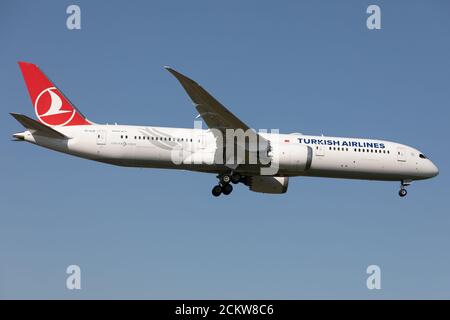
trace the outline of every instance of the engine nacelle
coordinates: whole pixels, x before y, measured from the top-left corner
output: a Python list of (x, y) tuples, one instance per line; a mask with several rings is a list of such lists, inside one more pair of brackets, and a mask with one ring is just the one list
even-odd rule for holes
[(262, 176), (252, 176), (248, 178), (247, 183), (251, 191), (263, 193), (279, 194), (284, 193), (287, 191), (289, 181), (289, 177), (284, 177)]
[(296, 172), (308, 170), (311, 166), (312, 158), (312, 147), (299, 144), (279, 144), (273, 146), (271, 151), (269, 155), (271, 156), (272, 160), (272, 166), (278, 164), (280, 170), (285, 171)]

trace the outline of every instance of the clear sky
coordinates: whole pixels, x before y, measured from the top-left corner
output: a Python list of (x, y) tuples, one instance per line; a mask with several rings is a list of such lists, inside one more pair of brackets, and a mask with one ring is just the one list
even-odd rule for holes
[[(449, 186), (450, 52), (450, 2), (445, 1), (199, 1), (0, 1), (1, 182), (0, 193), (0, 298), (191, 298), (290, 298), (450, 298), (450, 211), (448, 207)], [(198, 81), (244, 121), (255, 128), (337, 136), (383, 138), (414, 146), (428, 155), (441, 171), (438, 178), (413, 183), (405, 200), (398, 197), (399, 183), (303, 178), (291, 179), (287, 195), (267, 195), (252, 193), (240, 184), (230, 197), (213, 198), (210, 191), (216, 180), (215, 175), (169, 170), (138, 169), (110, 166), (61, 154), (28, 144), (10, 141), (12, 133), (23, 129), (8, 113), (13, 111), (35, 116), (17, 62), (21, 60), (37, 63), (71, 100), (93, 122), (184, 127), (192, 127), (196, 112), (182, 87), (162, 66), (169, 65)], [(82, 269), (82, 290), (66, 290), (66, 268), (73, 263)], [(368, 4), (379, 4), (382, 14), (382, 30), (370, 31), (366, 26)], [(373, 264), (381, 266), (382, 290), (366, 289), (366, 267)], [(81, 30), (66, 29), (66, 7), (72, 3), (81, 6)]]

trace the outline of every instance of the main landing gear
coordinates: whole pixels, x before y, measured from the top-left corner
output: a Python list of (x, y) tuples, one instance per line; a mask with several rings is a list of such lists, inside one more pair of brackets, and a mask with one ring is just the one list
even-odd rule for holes
[(219, 184), (213, 187), (212, 192), (213, 196), (217, 197), (221, 195), (221, 194), (228, 195), (233, 191), (233, 187), (232, 184), (236, 184), (240, 182), (242, 182), (243, 177), (238, 173), (229, 173), (231, 174), (226, 174), (218, 175), (217, 177), (219, 180)]
[(400, 197), (404, 197), (408, 194), (407, 193), (406, 187), (410, 185), (412, 181), (410, 180), (401, 180), (401, 184), (399, 192), (399, 195)]

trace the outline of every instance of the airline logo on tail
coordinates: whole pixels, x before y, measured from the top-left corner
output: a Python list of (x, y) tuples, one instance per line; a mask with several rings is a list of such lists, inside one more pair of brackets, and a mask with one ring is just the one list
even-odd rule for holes
[(36, 115), (41, 123), (50, 126), (90, 125), (91, 124), (70, 102), (62, 93), (45, 75), (36, 65), (24, 62), (19, 62), (20, 67), (34, 107)]
[(63, 103), (61, 97), (59, 96), (55, 87), (51, 87), (46, 89), (45, 89), (37, 96), (34, 107), (36, 115), (41, 122), (47, 125), (54, 126), (63, 126), (69, 123), (73, 118), (75, 114), (75, 109), (70, 110), (66, 105), (63, 109)]

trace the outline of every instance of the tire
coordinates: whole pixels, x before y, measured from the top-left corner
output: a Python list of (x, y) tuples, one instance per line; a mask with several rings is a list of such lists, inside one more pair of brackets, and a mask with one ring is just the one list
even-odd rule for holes
[(408, 194), (407, 193), (406, 189), (400, 189), (399, 194), (400, 197), (404, 197)]
[(220, 195), (223, 191), (221, 186), (219, 185), (217, 185), (213, 187), (212, 191), (212, 195), (216, 197), (220, 196)]
[(225, 195), (229, 195), (233, 190), (233, 186), (230, 184), (225, 185), (222, 189), (223, 189), (222, 192)]

